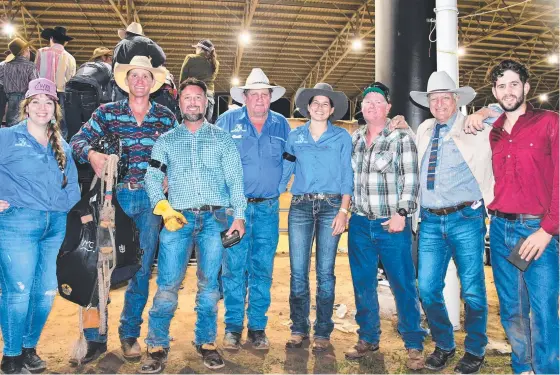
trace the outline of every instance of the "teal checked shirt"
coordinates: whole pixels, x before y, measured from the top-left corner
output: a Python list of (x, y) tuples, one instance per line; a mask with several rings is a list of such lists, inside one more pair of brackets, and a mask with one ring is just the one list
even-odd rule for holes
[[(167, 166), (168, 188), (168, 199), (171, 205), (175, 210), (194, 209), (207, 205), (233, 207), (235, 219), (244, 219), (244, 212), (247, 205), (244, 193), (243, 172), (240, 155), (230, 135), (221, 129), (205, 121), (201, 127), (193, 133), (183, 124), (171, 130), (158, 138), (152, 150), (152, 159), (158, 161)], [(166, 199), (161, 185), (166, 174), (159, 169), (149, 166), (145, 178), (147, 192), (153, 207), (161, 200)]]

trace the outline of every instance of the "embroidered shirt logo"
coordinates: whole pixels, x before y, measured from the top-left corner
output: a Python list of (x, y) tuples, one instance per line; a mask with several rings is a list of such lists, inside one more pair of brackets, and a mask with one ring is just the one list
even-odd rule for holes
[(243, 125), (241, 124), (236, 124), (234, 128), (231, 131), (231, 133), (235, 133), (244, 132), (247, 130), (243, 129)]
[(306, 139), (304, 134), (299, 134), (297, 140), (295, 142), (296, 144), (307, 143), (308, 143)]
[(14, 146), (21, 147), (31, 147), (31, 145), (27, 142), (25, 138), (21, 138), (17, 140), (17, 141), (14, 145)]

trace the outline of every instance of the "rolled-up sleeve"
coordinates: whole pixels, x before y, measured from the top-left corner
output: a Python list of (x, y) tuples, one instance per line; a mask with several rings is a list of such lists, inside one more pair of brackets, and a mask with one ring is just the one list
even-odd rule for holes
[[(279, 195), (285, 192), (287, 188), (287, 184), (288, 184), (291, 177), (294, 172), (295, 166), (295, 161), (291, 161), (285, 158), (284, 157), (283, 164), (282, 175), (279, 186)], [(288, 135), (288, 136), (285, 148), (285, 152), (291, 155), (294, 155), (293, 144), (293, 136)]]
[(341, 153), (341, 157), (342, 167), (341, 172), (342, 176), (341, 181), (341, 195), (353, 195), (353, 179), (354, 175), (352, 167), (352, 139), (349, 134), (345, 134), (343, 138)]
[(99, 108), (95, 111), (94, 111), (91, 117), (71, 139), (70, 143), (74, 156), (79, 163), (83, 164), (88, 163), (88, 153), (91, 147), (90, 144), (92, 140), (100, 138), (106, 134), (107, 132), (103, 123), (103, 115)]
[(228, 133), (223, 133), (223, 140), (222, 157), (221, 159), (226, 183), (229, 189), (230, 199), (230, 203), (234, 210), (234, 215), (235, 219), (244, 219), (244, 213), (247, 206), (247, 202), (244, 193), (243, 170), (239, 152), (234, 142)]

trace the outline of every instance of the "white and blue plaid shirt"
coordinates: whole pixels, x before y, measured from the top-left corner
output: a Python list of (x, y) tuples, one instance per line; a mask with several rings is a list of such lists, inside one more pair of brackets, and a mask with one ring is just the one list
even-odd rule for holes
[[(244, 195), (243, 172), (239, 153), (230, 135), (221, 129), (205, 121), (201, 127), (193, 133), (183, 124), (160, 136), (153, 147), (151, 158), (167, 166), (168, 190), (168, 199), (172, 207), (177, 210), (181, 210), (209, 205), (228, 207), (233, 207), (235, 219), (243, 219), (247, 203)], [(160, 169), (148, 166), (145, 179), (147, 192), (153, 207), (161, 200), (166, 200), (162, 187), (162, 183), (165, 175)]]

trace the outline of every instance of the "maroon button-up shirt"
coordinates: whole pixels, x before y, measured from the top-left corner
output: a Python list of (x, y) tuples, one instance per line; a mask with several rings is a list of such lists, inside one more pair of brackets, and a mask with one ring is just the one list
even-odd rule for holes
[(495, 198), (487, 208), (506, 213), (544, 215), (540, 226), (548, 233), (556, 236), (559, 232), (559, 142), (558, 136), (559, 128), (559, 121), (558, 114), (550, 111), (534, 109), (531, 104), (527, 103), (526, 113), (520, 116), (509, 134), (503, 128), (506, 117), (504, 113), (494, 122), (490, 137), (490, 142), (492, 150), (492, 162), (495, 181)]

